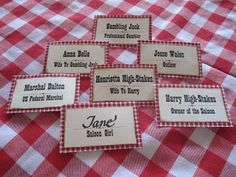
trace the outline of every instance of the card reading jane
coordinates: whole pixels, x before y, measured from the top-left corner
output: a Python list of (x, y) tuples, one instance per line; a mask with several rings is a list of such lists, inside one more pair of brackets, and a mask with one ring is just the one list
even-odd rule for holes
[(47, 47), (45, 58), (44, 71), (47, 73), (64, 73), (89, 74), (91, 66), (98, 64), (106, 64), (107, 62), (108, 50), (108, 43), (106, 42), (88, 41), (64, 41), (62, 42), (57, 42), (49, 43)]
[(157, 64), (158, 72), (161, 75), (172, 77), (176, 77), (191, 78), (195, 79), (198, 78), (202, 78), (201, 54), (200, 44), (196, 43), (177, 42), (157, 41), (138, 41), (138, 62), (141, 64)]
[(226, 108), (225, 96), (222, 87), (215, 85), (178, 85), (172, 84), (174, 85), (159, 85), (159, 87), (156, 87), (156, 97), (155, 97), (157, 116), (157, 121), (159, 126), (187, 127), (231, 127), (232, 123), (230, 119), (229, 114)]
[(16, 75), (13, 80), (10, 94), (9, 98), (9, 102), (8, 106), (7, 113), (13, 113), (34, 112), (42, 112), (55, 111), (59, 111), (61, 106), (67, 104), (72, 104), (78, 102), (79, 92), (79, 76), (70, 74), (41, 74), (39, 75), (30, 75), (32, 76), (24, 75)]
[(142, 146), (139, 127), (138, 128), (137, 112), (135, 104), (130, 102), (114, 103), (98, 103), (75, 105), (71, 105), (63, 106), (61, 113), (61, 128), (60, 149), (60, 153), (74, 152), (81, 151), (104, 150), (127, 149), (134, 148)]
[(102, 16), (95, 16), (94, 24), (93, 29), (93, 40), (102, 41), (108, 41), (111, 46), (128, 45), (136, 45), (138, 44), (138, 40), (151, 40), (152, 35), (151, 28), (151, 16), (147, 15), (140, 15), (142, 16), (134, 15), (126, 15), (124, 16), (120, 15), (110, 16), (106, 16), (100, 15)]
[(126, 65), (123, 64), (119, 65), (98, 65), (92, 68), (91, 77), (91, 83), (92, 85), (90, 94), (91, 101), (96, 101), (94, 102), (101, 101), (154, 101), (154, 84), (158, 83), (157, 76), (157, 70), (155, 65)]

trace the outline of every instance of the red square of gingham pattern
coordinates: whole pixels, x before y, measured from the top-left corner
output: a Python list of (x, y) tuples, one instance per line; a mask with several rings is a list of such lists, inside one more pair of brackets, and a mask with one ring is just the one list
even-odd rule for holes
[[(141, 133), (140, 131), (138, 119), (137, 107), (135, 103), (136, 102), (98, 102), (100, 103), (80, 104), (65, 105), (61, 108), (60, 121), (60, 153), (68, 153), (84, 151), (88, 151), (107, 150), (129, 149), (133, 148), (142, 147)], [(69, 109), (79, 109), (107, 107), (127, 107), (132, 105), (133, 109), (134, 117), (135, 130), (136, 140), (136, 144), (120, 144), (114, 145), (94, 146), (76, 147), (72, 147), (66, 148), (64, 146), (64, 140), (65, 126), (65, 122), (66, 116), (65, 118), (66, 110)]]
[[(51, 42), (47, 44), (45, 55), (43, 70), (44, 73), (48, 73), (47, 70), (47, 64), (49, 48), (50, 45), (79, 45), (77, 46), (82, 45), (89, 45), (104, 46), (105, 48), (105, 55), (104, 64), (107, 64), (108, 60), (109, 47), (109, 43), (108, 42), (96, 41), (84, 40), (80, 40), (82, 41), (61, 41)], [(89, 76), (90, 73), (77, 73), (81, 75), (79, 76)]]
[(16, 85), (16, 81), (20, 79), (38, 78), (55, 77), (72, 77), (76, 78), (75, 94), (74, 103), (77, 103), (79, 100), (79, 96), (80, 80), (80, 76), (77, 74), (40, 74), (38, 75), (16, 75), (13, 77), (12, 84), (10, 92), (8, 105), (6, 114), (7, 113), (18, 113), (35, 112), (49, 112), (60, 111), (61, 107), (61, 106), (52, 107), (42, 108), (33, 108), (15, 109), (11, 109), (10, 106), (12, 101), (13, 93), (14, 95), (14, 90)]
[[(152, 69), (154, 70), (154, 84), (158, 84), (158, 80), (157, 76), (158, 76), (157, 66), (154, 64), (134, 64), (130, 65), (124, 64), (114, 64), (112, 65), (97, 65), (92, 67), (91, 69), (91, 73), (90, 78), (91, 78), (90, 95), (90, 102), (94, 102), (93, 93), (93, 89), (94, 71), (96, 69), (106, 69), (113, 68), (111, 69), (120, 68), (125, 68), (129, 69), (129, 68)], [(152, 101), (147, 101), (141, 100), (139, 101), (135, 101), (137, 105), (142, 105), (142, 103), (148, 103), (149, 106), (154, 105), (154, 100)], [(123, 102), (121, 101), (113, 100), (117, 102)], [(133, 101), (131, 100), (122, 100), (125, 101)], [(105, 103), (105, 100), (104, 101)]]
[(142, 63), (141, 62), (141, 45), (144, 44), (165, 44), (170, 45), (187, 46), (192, 46), (197, 48), (198, 64), (198, 72), (199, 74), (195, 76), (189, 75), (171, 74), (165, 74), (159, 73), (159, 76), (164, 77), (180, 78), (195, 79), (201, 79), (203, 78), (202, 69), (201, 49), (200, 44), (198, 43), (181, 42), (175, 41), (154, 41), (140, 40), (138, 41), (138, 45), (137, 60), (138, 64), (144, 64)]
[[(152, 40), (152, 16), (150, 15), (96, 15), (94, 21), (93, 27), (92, 38), (94, 41), (96, 38), (96, 34), (97, 22), (99, 18), (126, 18), (135, 19), (139, 18), (137, 19), (148, 18), (149, 20), (149, 39), (146, 40)], [(120, 47), (124, 48), (122, 47), (129, 48), (136, 48), (138, 43), (136, 44), (112, 44), (110, 41), (109, 46), (114, 47)]]
[[(232, 127), (233, 125), (229, 115), (229, 113), (226, 107), (226, 104), (224, 91), (222, 87), (218, 85), (190, 85), (172, 84), (157, 84), (159, 85), (155, 85), (155, 107), (156, 111), (157, 121), (158, 126), (163, 127), (161, 126), (176, 127)], [(227, 115), (228, 121), (226, 122), (217, 122), (219, 121), (211, 122), (173, 122), (161, 121), (160, 115), (159, 102), (158, 88), (197, 88), (202, 89), (200, 88), (213, 89), (220, 89), (222, 95), (224, 107)]]

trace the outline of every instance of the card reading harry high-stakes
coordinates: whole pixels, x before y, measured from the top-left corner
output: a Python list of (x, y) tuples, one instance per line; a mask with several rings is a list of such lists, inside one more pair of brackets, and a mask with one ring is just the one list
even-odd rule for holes
[(39, 75), (30, 75), (32, 76), (24, 75), (16, 75), (13, 80), (10, 94), (9, 98), (9, 102), (8, 106), (7, 113), (13, 113), (34, 112), (42, 112), (55, 111), (59, 111), (61, 106), (67, 104), (72, 104), (78, 102), (79, 94), (79, 76), (70, 74), (41, 74)]
[(156, 103), (157, 121), (159, 126), (184, 127), (231, 127), (232, 123), (228, 112), (226, 108), (225, 96), (224, 95), (223, 88), (217, 85), (179, 85), (171, 84), (169, 85), (160, 85), (156, 88), (155, 105)]

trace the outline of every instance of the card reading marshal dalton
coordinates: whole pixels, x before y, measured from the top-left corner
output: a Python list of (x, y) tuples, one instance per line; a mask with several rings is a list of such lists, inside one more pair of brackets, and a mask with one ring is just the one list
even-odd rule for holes
[(102, 16), (95, 16), (93, 31), (93, 40), (110, 42), (108, 43), (113, 46), (132, 45), (137, 45), (139, 39), (140, 40), (151, 40), (152, 35), (151, 28), (151, 16), (147, 15), (129, 15), (121, 16), (123, 15), (111, 16), (106, 16), (100, 15)]
[(9, 103), (7, 113), (12, 113), (35, 112), (42, 112), (55, 111), (59, 111), (61, 106), (67, 104), (72, 104), (78, 102), (79, 92), (78, 90), (79, 86), (79, 76), (70, 74), (41, 74), (39, 75), (30, 75), (32, 76), (24, 75), (16, 75), (13, 81), (9, 99)]
[(46, 73), (61, 73), (84, 74), (88, 74), (90, 73), (90, 69), (93, 65), (102, 64), (106, 64), (108, 52), (108, 43), (106, 42), (88, 41), (63, 41), (61, 42), (57, 42), (49, 43), (46, 53), (45, 64), (44, 69)]

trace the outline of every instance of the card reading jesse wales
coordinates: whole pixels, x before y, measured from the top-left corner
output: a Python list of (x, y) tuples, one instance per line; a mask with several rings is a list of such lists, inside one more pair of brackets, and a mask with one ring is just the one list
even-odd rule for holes
[(129, 46), (136, 45), (138, 44), (138, 40), (151, 40), (152, 34), (151, 29), (152, 31), (151, 22), (151, 16), (147, 15), (127, 15), (121, 16), (123, 15), (105, 16), (101, 15), (99, 16), (95, 16), (93, 30), (93, 37), (92, 35), (93, 40), (110, 42), (109, 43), (109, 45), (114, 46)]
[(45, 57), (44, 71), (47, 73), (63, 73), (84, 74), (89, 74), (91, 66), (98, 64), (107, 64), (108, 48), (108, 43), (106, 42), (88, 41), (61, 41), (57, 42), (53, 42), (48, 44)]
[(183, 85), (169, 84), (167, 85), (160, 85), (156, 88), (156, 92), (155, 100), (157, 115), (157, 121), (159, 126), (187, 127), (231, 127), (232, 123), (227, 110), (223, 88), (217, 85)]
[(90, 95), (90, 100), (95, 102), (100, 101), (145, 101), (154, 102), (154, 84), (158, 83), (157, 74), (157, 70), (156, 65), (126, 65), (98, 65), (92, 68), (91, 75), (91, 85), (92, 83)]
[(116, 103), (96, 103), (76, 105), (71, 105), (63, 106), (61, 113), (61, 128), (60, 149), (60, 153), (64, 153), (81, 151), (104, 150), (127, 149), (134, 148), (142, 146), (139, 127), (137, 117), (137, 109), (134, 102), (133, 103), (129, 102)]
[(73, 104), (78, 102), (79, 92), (79, 76), (71, 74), (42, 74), (38, 75), (16, 75), (13, 80), (10, 94), (9, 98), (9, 102), (8, 106), (7, 113), (13, 113), (34, 112), (42, 112), (55, 111), (59, 111), (61, 106), (65, 104)]
[(202, 79), (201, 53), (200, 44), (196, 43), (179, 42), (159, 41), (138, 41), (138, 63), (143, 64), (157, 64), (158, 72), (161, 76), (170, 77), (186, 78), (195, 79)]

